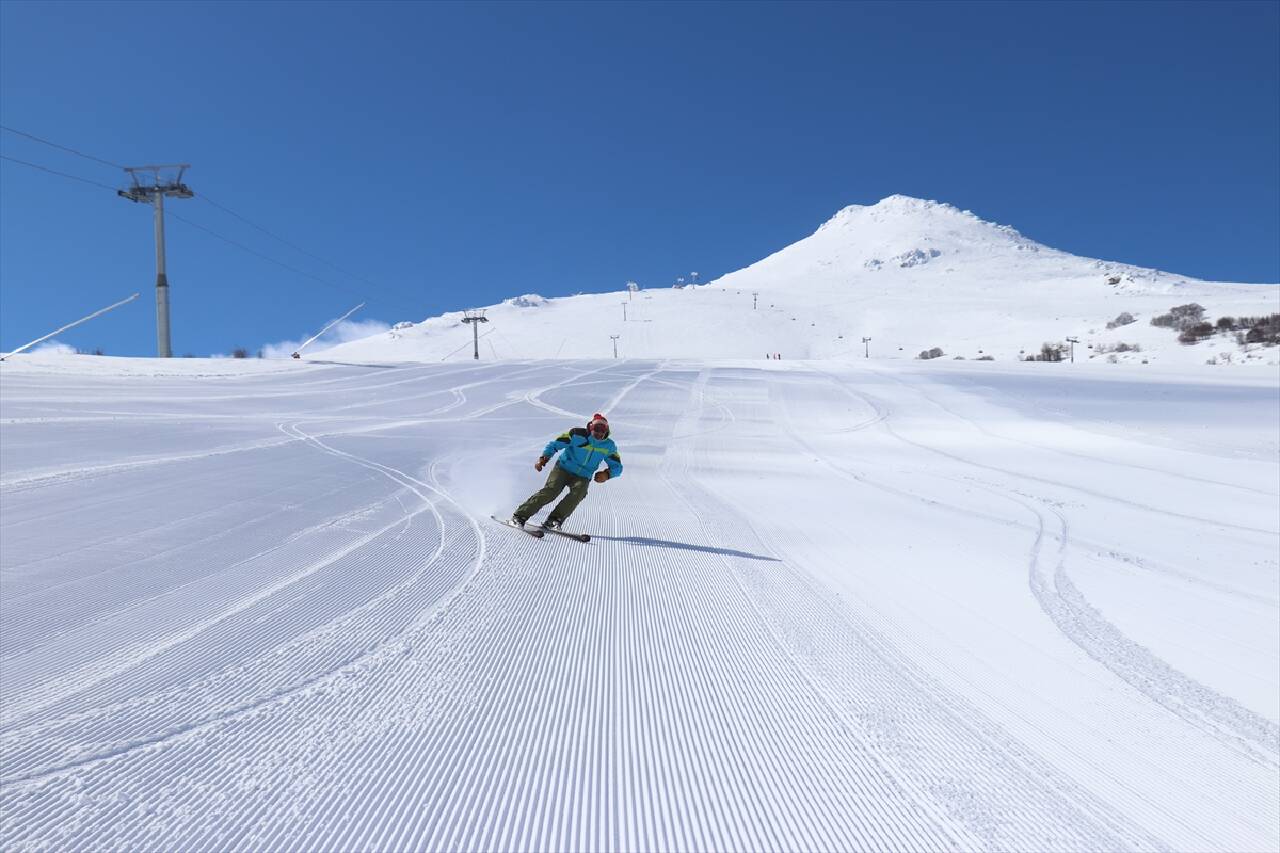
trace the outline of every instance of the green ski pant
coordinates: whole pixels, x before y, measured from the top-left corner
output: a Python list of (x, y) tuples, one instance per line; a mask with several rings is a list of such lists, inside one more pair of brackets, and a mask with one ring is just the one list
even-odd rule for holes
[(576, 476), (566, 471), (558, 465), (553, 465), (545, 485), (531, 496), (515, 510), (514, 515), (520, 518), (528, 519), (544, 506), (552, 501), (567, 487), (570, 491), (553, 509), (547, 518), (563, 522), (568, 518), (587, 495), (590, 480)]

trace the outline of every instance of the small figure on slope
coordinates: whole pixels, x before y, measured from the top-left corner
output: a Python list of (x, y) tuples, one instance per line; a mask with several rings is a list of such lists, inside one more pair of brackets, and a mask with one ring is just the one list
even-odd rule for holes
[[(538, 472), (556, 455), (560, 456), (548, 477), (545, 485), (518, 507), (513, 514), (511, 522), (521, 527), (535, 513), (558, 496), (567, 488), (569, 493), (558, 502), (542, 526), (557, 530), (586, 496), (591, 479), (599, 484), (621, 475), (623, 467), (617, 448), (610, 436), (609, 422), (602, 414), (596, 413), (585, 428), (573, 428), (560, 435), (547, 444), (534, 466)], [(602, 462), (608, 466), (604, 469), (597, 470)]]

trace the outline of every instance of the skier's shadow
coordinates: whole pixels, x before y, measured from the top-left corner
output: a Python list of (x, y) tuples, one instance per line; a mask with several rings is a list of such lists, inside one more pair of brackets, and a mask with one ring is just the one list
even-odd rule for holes
[(383, 364), (357, 363), (315, 359), (307, 359), (307, 363), (314, 364), (332, 366), (341, 366), (358, 367), (378, 369), (394, 369), (403, 365), (391, 364)]
[(778, 558), (755, 554), (734, 549), (705, 546), (646, 537), (634, 536), (611, 536), (592, 534), (592, 540), (606, 540), (645, 546), (669, 548), (717, 554), (748, 559), (781, 562)]

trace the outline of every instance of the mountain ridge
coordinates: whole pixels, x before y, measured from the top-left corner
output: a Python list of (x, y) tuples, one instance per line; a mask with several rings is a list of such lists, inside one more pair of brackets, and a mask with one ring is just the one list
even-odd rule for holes
[[(848, 358), (870, 353), (860, 338), (872, 337), (880, 357), (910, 357), (935, 347), (951, 357), (1019, 359), (1069, 335), (1104, 347), (1118, 342), (1138, 347), (1122, 360), (1173, 358), (1201, 362), (1237, 345), (1179, 345), (1172, 331), (1150, 325), (1150, 319), (1181, 303), (1203, 303), (1208, 317), (1265, 315), (1280, 311), (1280, 286), (1211, 282), (1133, 265), (1077, 256), (1029, 239), (1012, 226), (994, 223), (947, 203), (894, 194), (872, 205), (844, 206), (808, 236), (745, 267), (698, 286), (558, 297), (523, 294), (485, 308), (490, 323), (481, 329), (483, 358), (554, 358), (611, 357), (615, 344), (621, 357), (761, 358), (766, 353), (792, 358)], [(460, 311), (400, 325), (386, 333), (326, 349), (326, 357), (438, 361), (472, 357), (474, 338)], [(1106, 325), (1126, 312), (1138, 320), (1119, 331)], [(1276, 351), (1241, 354), (1247, 360), (1275, 361)]]

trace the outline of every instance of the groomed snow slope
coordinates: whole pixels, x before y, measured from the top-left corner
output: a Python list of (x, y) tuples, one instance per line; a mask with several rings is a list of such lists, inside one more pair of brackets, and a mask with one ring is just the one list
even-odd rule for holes
[[(994, 224), (946, 204), (893, 195), (874, 205), (845, 207), (810, 236), (748, 267), (707, 284), (678, 290), (667, 287), (549, 299), (530, 294), (486, 308), (489, 323), (479, 328), (483, 358), (609, 358), (616, 334), (619, 355), (636, 358), (762, 358), (776, 352), (786, 359), (841, 359), (864, 355), (863, 337), (869, 337), (872, 357), (912, 358), (926, 349), (941, 348), (949, 358), (1018, 360), (1023, 353), (1038, 353), (1044, 343), (1078, 337), (1077, 358), (1106, 360), (1096, 347), (1137, 344), (1142, 352), (1116, 356), (1121, 361), (1198, 365), (1229, 352), (1234, 360), (1276, 366), (1280, 358), (1276, 349), (1241, 352), (1232, 335), (1221, 335), (1194, 345), (1180, 345), (1175, 331), (1150, 325), (1151, 319), (1187, 302), (1204, 306), (1208, 320), (1280, 314), (1280, 286), (1211, 283), (1149, 269), (1074, 256), (1031, 241), (1009, 227)], [(340, 360), (463, 361), (473, 356), (473, 332), (458, 311), (309, 355)], [(1125, 312), (1137, 321), (1111, 330), (1106, 325)]]
[[(1271, 373), (1091, 365), (614, 361), (436, 365), (251, 364), (34, 356), (0, 364), (0, 848), (76, 850), (1265, 850), (1280, 847), (1280, 421), (1280, 387)], [(591, 544), (531, 537), (492, 523), (541, 482), (530, 466), (543, 441), (598, 410), (609, 412), (627, 469), (622, 479), (595, 486), (571, 525), (596, 534)]]

